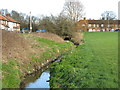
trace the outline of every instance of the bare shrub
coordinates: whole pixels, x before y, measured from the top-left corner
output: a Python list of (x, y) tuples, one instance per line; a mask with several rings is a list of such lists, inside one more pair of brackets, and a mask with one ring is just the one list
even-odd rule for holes
[(78, 45), (83, 43), (83, 33), (78, 32), (74, 32), (72, 35), (71, 41), (75, 43), (74, 44)]

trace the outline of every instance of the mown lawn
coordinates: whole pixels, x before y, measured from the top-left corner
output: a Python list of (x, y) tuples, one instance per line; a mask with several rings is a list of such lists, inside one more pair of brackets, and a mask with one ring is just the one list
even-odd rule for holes
[(51, 77), (50, 84), (51, 88), (59, 88), (57, 87), (66, 88), (118, 88), (118, 33), (116, 32), (95, 32), (87, 33), (89, 32), (85, 33), (84, 34), (85, 44), (84, 44), (73, 50), (62, 58), (64, 60), (60, 63), (54, 63), (51, 68)]

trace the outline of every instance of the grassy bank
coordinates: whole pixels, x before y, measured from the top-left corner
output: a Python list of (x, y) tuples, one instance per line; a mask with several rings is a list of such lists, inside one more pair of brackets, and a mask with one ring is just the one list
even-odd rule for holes
[(51, 77), (50, 84), (51, 88), (60, 88), (58, 87), (65, 88), (117, 88), (118, 86), (118, 33), (116, 32), (94, 32), (92, 33), (84, 33), (85, 38), (85, 44), (84, 44), (73, 50), (62, 58), (64, 60), (60, 63), (54, 63), (51, 68)]
[[(2, 83), (2, 87), (5, 88), (19, 88), (20, 83), (23, 78), (22, 76), (23, 76), (28, 73), (31, 73), (37, 69), (43, 64), (44, 64), (48, 61), (53, 60), (58, 56), (61, 54), (62, 54), (67, 51), (74, 47), (74, 45), (70, 42), (59, 43), (51, 40), (49, 40), (42, 38), (30, 36), (27, 36), (26, 39), (29, 39), (34, 42), (30, 42), (32, 43), (35, 42), (32, 47), (34, 51), (38, 49), (37, 53), (33, 54), (29, 54), (30, 60), (24, 61), (26, 63), (24, 63), (20, 60), (16, 58), (15, 60), (15, 58), (7, 60), (7, 62), (2, 64), (2, 72), (3, 70), (2, 75), (3, 76)], [(38, 52), (40, 48), (41, 52), (39, 54)]]

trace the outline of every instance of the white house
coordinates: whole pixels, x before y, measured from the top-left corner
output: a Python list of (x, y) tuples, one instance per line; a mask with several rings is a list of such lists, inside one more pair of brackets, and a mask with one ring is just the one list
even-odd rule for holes
[(6, 14), (6, 16), (4, 16), (0, 15), (0, 29), (4, 30), (13, 31), (20, 31), (20, 23), (15, 20), (14, 19), (10, 17), (10, 14)]
[(0, 15), (0, 29), (5, 30), (6, 30), (10, 27), (8, 27), (8, 22), (6, 18), (4, 16)]

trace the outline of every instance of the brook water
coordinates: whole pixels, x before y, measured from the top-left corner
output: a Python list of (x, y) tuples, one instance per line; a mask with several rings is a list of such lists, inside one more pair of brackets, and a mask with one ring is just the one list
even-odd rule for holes
[[(26, 89), (27, 90), (29, 88), (48, 88), (49, 90), (50, 86), (49, 82), (50, 78), (50, 68), (49, 70), (50, 65), (46, 66), (42, 69), (38, 71), (33, 73), (34, 74), (29, 75), (21, 82), (20, 87)], [(53, 64), (53, 62), (56, 63), (54, 62), (58, 63), (62, 60), (59, 58), (63, 57), (61, 56), (59, 57), (52, 62)]]
[(50, 75), (50, 71), (48, 70), (44, 70), (46, 71), (42, 72), (39, 78), (33, 82), (31, 82), (28, 84), (27, 84), (25, 88), (50, 88), (49, 83)]

